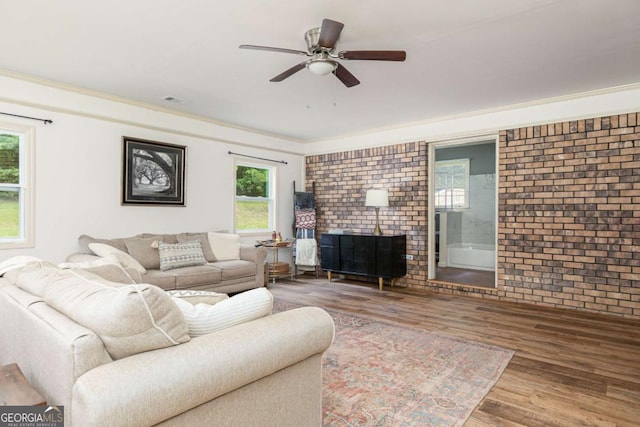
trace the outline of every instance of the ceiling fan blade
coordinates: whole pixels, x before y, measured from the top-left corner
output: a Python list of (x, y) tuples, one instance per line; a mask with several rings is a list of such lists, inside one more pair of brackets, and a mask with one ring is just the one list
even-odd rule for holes
[(245, 49), (250, 49), (257, 50), (270, 51), (300, 55), (307, 56), (312, 56), (307, 52), (297, 50), (282, 48), (263, 46), (242, 44), (238, 48)]
[(333, 49), (336, 43), (340, 36), (342, 30), (345, 24), (339, 22), (328, 19), (323, 19), (318, 41), (319, 46), (329, 49)]
[(351, 87), (360, 84), (360, 81), (343, 66), (341, 64), (337, 64), (337, 66), (333, 73), (335, 74), (338, 79), (342, 81), (343, 84), (347, 87)]
[(306, 62), (302, 62), (292, 67), (280, 74), (276, 76), (269, 81), (274, 82), (279, 82), (289, 77), (299, 71), (305, 68), (306, 64)]
[(369, 60), (392, 61), (404, 61), (406, 58), (406, 51), (387, 51), (377, 50), (373, 51), (367, 50), (363, 50), (359, 51), (342, 51), (337, 54), (340, 59), (353, 60)]

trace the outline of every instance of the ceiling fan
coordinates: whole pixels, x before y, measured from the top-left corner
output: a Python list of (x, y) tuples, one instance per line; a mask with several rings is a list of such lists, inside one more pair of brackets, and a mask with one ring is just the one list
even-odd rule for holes
[(308, 30), (305, 34), (305, 39), (307, 46), (307, 51), (273, 47), (243, 44), (238, 48), (271, 51), (299, 55), (311, 58), (294, 66), (272, 78), (270, 82), (280, 82), (306, 67), (314, 74), (325, 75), (332, 73), (348, 88), (357, 85), (361, 82), (336, 60), (366, 60), (389, 61), (404, 61), (406, 57), (406, 51), (376, 50), (342, 51), (335, 53), (335, 46), (345, 24), (325, 18), (321, 27)]

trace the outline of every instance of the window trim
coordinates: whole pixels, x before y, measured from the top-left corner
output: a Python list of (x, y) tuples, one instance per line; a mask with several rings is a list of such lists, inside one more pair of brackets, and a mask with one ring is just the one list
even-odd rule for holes
[[(263, 235), (277, 229), (278, 219), (277, 215), (278, 211), (277, 206), (277, 167), (273, 165), (256, 161), (245, 161), (236, 159), (234, 163), (233, 170), (233, 216), (234, 232), (242, 236)], [(236, 215), (237, 203), (240, 197), (244, 198), (244, 200), (251, 200), (262, 201), (262, 198), (244, 196), (237, 196), (236, 191), (237, 186), (236, 181), (236, 170), (238, 166), (243, 166), (269, 170), (269, 195), (268, 200), (271, 215), (268, 228), (264, 229), (238, 230), (237, 225), (237, 219)]]
[(31, 248), (35, 246), (35, 193), (34, 189), (35, 185), (35, 128), (33, 127), (12, 123), (0, 122), (0, 131), (5, 131), (9, 133), (17, 133), (22, 135), (21, 147), (19, 152), (20, 170), (20, 182), (16, 185), (5, 186), (21, 189), (20, 205), (21, 237), (14, 239), (0, 239), (0, 250), (26, 248)]
[[(434, 168), (435, 166), (434, 176), (437, 175), (438, 166), (461, 165), (465, 166), (464, 191), (464, 201), (462, 205), (453, 205), (449, 206), (445, 205), (440, 205), (436, 202), (438, 196), (434, 194), (434, 207), (437, 209), (449, 210), (460, 209), (468, 209), (470, 206), (469, 194), (470, 174), (470, 158), (458, 158), (454, 159), (435, 161)], [(434, 186), (434, 192), (438, 191)]]

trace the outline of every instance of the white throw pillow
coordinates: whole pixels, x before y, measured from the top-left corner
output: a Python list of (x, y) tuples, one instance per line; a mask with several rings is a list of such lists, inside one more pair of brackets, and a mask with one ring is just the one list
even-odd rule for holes
[(209, 232), (207, 233), (211, 249), (217, 261), (236, 260), (240, 259), (240, 248), (239, 235), (236, 234), (226, 233)]
[(115, 255), (121, 265), (125, 268), (132, 268), (141, 274), (146, 273), (146, 269), (136, 260), (128, 254), (109, 245), (101, 243), (89, 243), (89, 249), (97, 255), (102, 257), (106, 257), (110, 255)]
[(172, 298), (183, 314), (189, 329), (189, 336), (194, 337), (203, 335), (272, 314), (273, 304), (273, 295), (265, 288), (257, 288), (236, 295), (212, 305), (206, 304), (198, 304), (194, 305), (180, 298)]
[(186, 301), (193, 305), (200, 304), (200, 303), (212, 305), (229, 298), (227, 294), (210, 291), (183, 289), (180, 290), (169, 290), (165, 292), (170, 296), (176, 298), (180, 298), (181, 300)]

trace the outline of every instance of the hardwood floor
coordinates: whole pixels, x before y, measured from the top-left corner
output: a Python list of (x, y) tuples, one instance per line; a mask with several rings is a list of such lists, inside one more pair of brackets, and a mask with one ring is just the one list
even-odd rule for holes
[(379, 291), (376, 284), (338, 280), (330, 282), (304, 275), (296, 280), (280, 281), (268, 287), (275, 297), (294, 302), (362, 314), (516, 350), (514, 357), (498, 382), (475, 410), (464, 426), (640, 426), (640, 321), (525, 305), (499, 302), (470, 297), (439, 294), (428, 291), (395, 287)]

